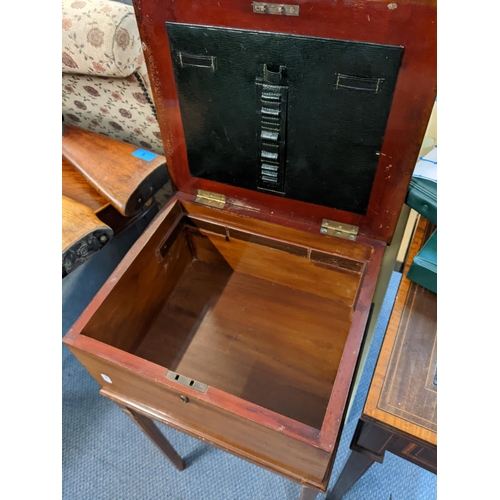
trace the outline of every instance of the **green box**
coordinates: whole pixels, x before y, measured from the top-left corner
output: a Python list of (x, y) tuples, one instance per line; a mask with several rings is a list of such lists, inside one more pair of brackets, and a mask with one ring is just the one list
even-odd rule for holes
[(416, 283), (437, 294), (437, 228), (415, 257), (407, 274), (407, 278)]

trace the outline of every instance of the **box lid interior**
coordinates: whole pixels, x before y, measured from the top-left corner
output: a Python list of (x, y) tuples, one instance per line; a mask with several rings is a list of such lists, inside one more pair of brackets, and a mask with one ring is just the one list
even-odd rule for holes
[[(154, 2), (139, 0), (135, 5), (149, 70), (169, 170), (175, 187), (181, 191), (193, 194), (202, 189), (225, 195), (233, 204), (319, 224), (325, 219), (358, 226), (361, 235), (390, 242), (406, 193), (435, 96), (435, 37), (432, 24), (433, 10), (422, 11), (416, 22), (402, 30), (402, 22), (386, 9), (379, 14), (393, 22), (394, 33), (382, 32), (376, 28), (363, 32), (361, 23), (346, 34), (346, 13), (337, 9), (329, 2), (317, 2), (337, 16), (338, 23), (326, 31), (323, 18), (305, 14), (292, 17), (266, 16), (247, 9), (237, 18), (228, 19), (241, 2), (222, 2), (219, 12), (213, 12), (213, 2), (193, 2), (204, 6), (203, 14), (192, 12), (193, 1), (165, 2), (167, 8), (159, 11)], [(424, 44), (422, 37), (412, 38), (410, 33), (427, 23), (431, 35)], [(402, 9), (419, 10), (419, 6), (401, 4)], [(144, 12), (155, 13), (145, 22)]]

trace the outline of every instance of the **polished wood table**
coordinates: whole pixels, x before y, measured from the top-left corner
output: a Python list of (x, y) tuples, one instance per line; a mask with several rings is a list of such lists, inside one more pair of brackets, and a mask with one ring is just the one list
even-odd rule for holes
[(385, 451), (393, 453), (432, 472), (437, 473), (437, 376), (436, 339), (437, 295), (407, 279), (406, 275), (413, 258), (435, 228), (425, 219), (420, 217), (413, 239), (393, 309), (362, 414), (359, 419), (351, 444), (351, 454), (333, 489), (327, 496), (327, 500), (339, 500), (363, 475), (374, 462), (382, 463)]

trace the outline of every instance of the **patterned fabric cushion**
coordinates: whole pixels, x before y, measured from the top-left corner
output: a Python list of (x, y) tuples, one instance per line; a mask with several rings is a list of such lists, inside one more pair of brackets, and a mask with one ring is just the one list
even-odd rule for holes
[(128, 77), (144, 65), (144, 58), (133, 7), (117, 2), (106, 0), (63, 0), (62, 25), (62, 72), (103, 76)]
[(63, 74), (62, 81), (62, 109), (65, 122), (118, 139), (160, 154), (164, 154), (159, 127), (148, 96), (141, 88), (142, 79), (136, 73), (126, 78), (98, 78), (91, 76), (71, 74)]

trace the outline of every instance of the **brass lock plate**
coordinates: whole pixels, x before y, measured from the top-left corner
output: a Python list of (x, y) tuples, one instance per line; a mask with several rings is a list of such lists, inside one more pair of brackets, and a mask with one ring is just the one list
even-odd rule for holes
[(300, 7), (297, 5), (281, 4), (265, 2), (253, 2), (252, 5), (254, 13), (265, 14), (281, 15), (292, 16), (299, 16), (299, 11)]

